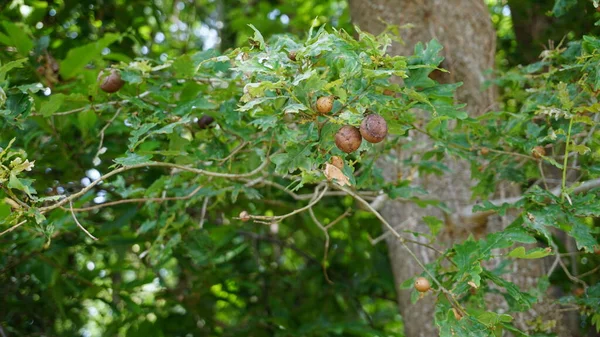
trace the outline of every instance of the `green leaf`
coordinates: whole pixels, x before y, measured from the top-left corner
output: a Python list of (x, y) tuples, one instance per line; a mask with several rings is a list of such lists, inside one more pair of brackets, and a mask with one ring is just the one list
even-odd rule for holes
[(550, 244), (552, 242), (552, 237), (549, 231), (546, 227), (547, 225), (556, 223), (556, 219), (552, 215), (542, 211), (532, 211), (523, 215), (523, 221), (524, 225), (528, 227), (542, 235), (546, 239), (546, 243)]
[(477, 316), (478, 321), (488, 326), (493, 327), (497, 325), (502, 322), (503, 322), (507, 323), (512, 321), (513, 317), (509, 315), (503, 314), (498, 314), (493, 312), (487, 311)]
[(515, 222), (502, 231), (494, 233), (488, 235), (482, 243), (482, 251), (487, 254), (494, 249), (500, 249), (507, 248), (511, 246), (516, 242), (528, 244), (536, 243), (536, 239), (532, 236), (523, 228), (519, 224)]
[(151, 155), (141, 155), (134, 153), (126, 153), (128, 154), (124, 157), (120, 157), (115, 159), (114, 162), (123, 166), (129, 166), (142, 164), (146, 163), (150, 163)]
[(18, 68), (22, 68), (24, 64), (29, 59), (25, 58), (21, 58), (7, 63), (4, 65), (0, 66), (0, 82), (4, 82), (7, 73), (13, 69)]
[(39, 113), (43, 116), (45, 117), (49, 117), (50, 116), (58, 110), (64, 101), (65, 100), (65, 96), (66, 95), (58, 93), (60, 94), (55, 94), (51, 96), (49, 100), (42, 103)]
[(7, 35), (0, 33), (0, 43), (10, 46), (12, 46), (16, 48), (20, 55), (27, 56), (29, 52), (33, 47), (33, 42), (30, 37), (26, 33), (23, 27), (11, 22), (9, 20), (1, 22)]
[(577, 4), (577, 0), (555, 0), (555, 2), (554, 6), (552, 10), (552, 14), (556, 17), (558, 17), (562, 16), (567, 13), (570, 8)]
[(285, 174), (292, 172), (298, 169), (310, 170), (311, 166), (310, 154), (312, 147), (316, 145), (316, 143), (310, 143), (303, 146), (299, 146), (294, 148), (288, 149), (287, 153), (276, 154), (271, 157), (271, 161), (276, 164), (276, 171), (280, 173)]
[(94, 126), (97, 120), (97, 116), (94, 110), (86, 110), (81, 112), (77, 115), (78, 125), (79, 129), (81, 130), (84, 135), (87, 135), (89, 132)]
[(432, 236), (434, 236), (435, 237), (444, 226), (444, 222), (440, 220), (436, 217), (430, 216), (424, 216), (423, 219), (430, 229)]
[(201, 96), (186, 102), (179, 103), (173, 111), (174, 114), (180, 116), (187, 114), (195, 110), (211, 110), (217, 108), (216, 104), (210, 101), (204, 96)]
[(525, 259), (536, 259), (548, 256), (553, 254), (551, 248), (540, 248), (542, 247), (535, 248), (526, 252), (525, 247), (521, 246), (511, 251), (507, 256), (509, 257)]
[(595, 246), (599, 245), (591, 233), (590, 228), (578, 219), (573, 219), (574, 223), (570, 231), (568, 231), (568, 234), (575, 239), (577, 248), (578, 250), (585, 249), (587, 253), (594, 252)]
[(454, 250), (456, 254), (453, 259), (456, 263), (458, 270), (455, 276), (455, 281), (471, 281), (475, 283), (478, 288), (481, 284), (481, 277), (480, 275), (483, 271), (480, 262), (480, 242), (474, 241), (472, 237), (460, 244), (454, 245)]
[(142, 125), (137, 129), (131, 132), (131, 135), (129, 139), (129, 143), (128, 146), (130, 151), (134, 150), (137, 146), (139, 143), (139, 138), (148, 133), (148, 131), (155, 127), (158, 123), (147, 123)]
[(8, 185), (6, 185), (10, 188), (13, 188), (21, 191), (25, 193), (31, 198), (33, 194), (37, 194), (36, 193), (35, 189), (31, 186), (34, 180), (21, 178), (21, 179), (17, 178), (15, 174), (11, 172)]
[(107, 33), (102, 38), (95, 42), (89, 43), (85, 45), (71, 49), (67, 54), (66, 58), (61, 62), (60, 73), (64, 79), (68, 79), (78, 74), (90, 62), (101, 57), (102, 50), (121, 38), (120, 34)]
[(301, 111), (305, 111), (309, 109), (303, 104), (295, 103), (291, 103), (284, 107), (283, 110), (284, 113), (297, 113)]
[(536, 297), (528, 293), (521, 291), (513, 282), (507, 281), (496, 275), (487, 271), (483, 272), (484, 277), (488, 278), (497, 285), (505, 289), (506, 290), (505, 297), (506, 298), (511, 300), (508, 303), (512, 309), (521, 311), (528, 310), (531, 306), (536, 301)]
[(253, 41), (256, 41), (259, 45), (259, 49), (263, 50), (265, 46), (265, 42), (263, 37), (259, 30), (255, 28), (252, 24), (248, 24), (248, 26), (254, 30), (254, 34)]

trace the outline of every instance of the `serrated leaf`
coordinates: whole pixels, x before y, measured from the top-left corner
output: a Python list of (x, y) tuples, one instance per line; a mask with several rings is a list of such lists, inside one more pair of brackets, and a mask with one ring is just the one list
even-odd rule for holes
[(591, 233), (590, 228), (583, 223), (577, 219), (570, 230), (568, 232), (569, 235), (575, 239), (577, 248), (578, 250), (585, 249), (586, 252), (593, 252), (595, 248), (598, 244), (597, 242)]
[(141, 155), (134, 153), (128, 153), (125, 157), (121, 157), (114, 159), (114, 162), (123, 166), (129, 166), (138, 165), (140, 164), (149, 163), (151, 158), (151, 155)]
[(25, 193), (31, 198), (33, 194), (37, 194), (36, 193), (35, 189), (31, 186), (34, 180), (21, 178), (21, 179), (17, 178), (16, 174), (15, 174), (11, 172), (8, 184), (7, 186), (10, 188), (13, 188), (21, 191)]
[(444, 222), (437, 218), (438, 217), (428, 216), (424, 216), (423, 219), (424, 221), (430, 229), (432, 236), (434, 236), (435, 237), (444, 226)]
[(254, 33), (254, 35), (253, 40), (259, 43), (259, 49), (263, 50), (265, 46), (265, 42), (263, 37), (259, 30), (255, 28), (252, 24), (248, 24), (249, 27), (253, 29)]
[(286, 113), (297, 113), (301, 111), (305, 111), (309, 109), (303, 104), (297, 103), (287, 104), (283, 109), (283, 112)]
[(310, 170), (311, 166), (310, 156), (310, 152), (315, 143), (310, 143), (303, 146), (299, 146), (295, 148), (288, 149), (287, 153), (276, 154), (271, 157), (271, 161), (276, 164), (276, 171), (280, 173), (285, 174), (292, 172), (298, 169)]
[(569, 148), (570, 150), (578, 152), (581, 155), (587, 154), (587, 153), (591, 152), (590, 148), (584, 145), (580, 144), (571, 144), (571, 145)]
[(535, 248), (531, 250), (526, 251), (525, 247), (521, 246), (512, 250), (507, 256), (509, 257), (525, 259), (536, 259), (548, 256), (553, 254), (551, 248)]

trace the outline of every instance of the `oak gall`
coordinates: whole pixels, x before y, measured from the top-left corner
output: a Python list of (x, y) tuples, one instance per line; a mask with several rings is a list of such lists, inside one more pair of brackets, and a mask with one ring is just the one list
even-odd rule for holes
[(296, 55), (297, 55), (296, 51), (291, 51), (288, 53), (288, 57), (291, 61), (295, 62), (296, 60)]
[(318, 112), (321, 113), (328, 113), (332, 110), (334, 102), (334, 98), (331, 96), (323, 96), (325, 97), (320, 97), (317, 99), (316, 106)]
[(372, 143), (378, 143), (384, 140), (388, 132), (387, 123), (383, 117), (377, 114), (372, 114), (365, 117), (362, 122), (360, 128), (360, 133), (365, 140)]
[(100, 84), (100, 89), (108, 93), (113, 93), (118, 91), (122, 88), (125, 83), (122, 79), (119, 71), (115, 69), (111, 69), (109, 75), (105, 71), (101, 71), (98, 76), (97, 80)]
[(422, 277), (418, 277), (415, 281), (414, 285), (416, 290), (420, 292), (427, 292), (431, 287), (430, 283), (426, 278)]
[(239, 215), (239, 219), (244, 222), (246, 222), (250, 220), (250, 214), (246, 211), (241, 211)]
[(543, 146), (535, 146), (532, 151), (532, 154), (534, 158), (539, 159), (545, 156), (546, 152)]
[(339, 129), (335, 136), (335, 143), (338, 148), (344, 152), (349, 153), (353, 152), (359, 148), (361, 144), (362, 140), (361, 134), (357, 128), (353, 126), (347, 125)]
[(198, 121), (197, 123), (200, 129), (207, 129), (214, 120), (214, 118), (208, 115), (203, 115)]

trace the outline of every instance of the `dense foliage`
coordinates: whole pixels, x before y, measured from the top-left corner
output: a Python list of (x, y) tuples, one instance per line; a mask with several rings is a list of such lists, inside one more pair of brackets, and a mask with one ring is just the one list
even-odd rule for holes
[[(341, 27), (330, 27), (317, 20), (305, 35), (298, 30), (311, 27), (312, 15), (291, 18), (293, 35), (263, 36), (260, 31), (283, 32), (282, 26), (246, 26), (238, 9), (231, 12), (238, 48), (217, 52), (170, 31), (169, 44), (151, 43), (164, 18), (161, 10), (117, 2), (105, 11), (106, 25), (73, 24), (82, 41), (71, 37), (68, 24), (46, 25), (38, 35), (32, 27), (48, 10), (43, 1), (30, 4), (34, 16), (29, 26), (9, 21), (10, 11), (0, 25), (0, 88), (0, 313), (0, 329), (10, 335), (162, 336), (247, 335), (255, 336), (398, 335), (402, 330), (387, 253), (381, 242), (381, 222), (402, 242), (417, 241), (439, 251), (438, 260), (425, 264), (407, 247), (407, 258), (415, 258), (424, 269), (420, 275), (408, 275), (403, 287), (411, 289), (418, 276), (431, 284), (411, 291), (415, 302), (424, 296), (436, 297), (436, 322), (442, 336), (498, 336), (508, 330), (520, 333), (513, 325), (514, 315), (549, 297), (549, 287), (560, 288), (564, 294), (554, 303), (582, 314), (582, 330), (600, 329), (599, 247), (600, 139), (597, 128), (600, 111), (600, 39), (592, 35), (546, 50), (538, 62), (499, 73), (494, 81), (502, 95), (502, 105), (473, 119), (453, 97), (460, 83), (440, 84), (430, 77), (442, 61), (440, 43), (434, 40), (418, 44), (411, 55), (391, 56), (385, 52), (396, 36), (396, 26), (376, 37), (356, 29), (356, 38)], [(378, 212), (377, 204), (389, 198), (444, 210), (448, 217), (477, 218), (483, 215), (513, 213), (515, 219), (506, 229), (445, 247), (438, 246), (436, 239), (448, 219), (422, 218), (431, 231), (419, 234), (392, 227)], [(380, 164), (407, 167), (421, 175), (440, 175), (449, 171), (441, 160), (451, 158), (468, 161), (472, 168), (474, 200), (485, 200), (461, 210), (451, 209), (405, 176), (384, 180)], [(336, 134), (342, 126), (358, 126), (372, 113), (384, 117), (389, 133), (384, 142), (373, 144), (363, 139), (357, 151), (343, 152), (336, 144)], [(520, 289), (507, 279), (515, 259), (549, 259), (554, 267), (533, 289)], [(391, 153), (416, 146), (410, 135), (416, 132), (435, 140), (419, 160), (395, 161)], [(95, 2), (76, 4), (65, 1), (55, 20), (76, 20), (79, 15), (98, 15)], [(523, 198), (496, 200), (491, 197), (501, 181), (522, 187)], [(102, 77), (112, 72), (125, 82), (114, 94), (101, 91)], [(543, 336), (555, 322), (542, 319), (531, 323), (530, 332)], [(509, 310), (487, 306), (486, 295), (501, 294)], [(322, 97), (334, 98), (331, 112), (321, 113), (316, 100)], [(124, 22), (118, 16), (136, 19), (135, 12), (156, 18)], [(213, 1), (197, 5), (212, 13)], [(348, 15), (332, 0), (340, 18)]]

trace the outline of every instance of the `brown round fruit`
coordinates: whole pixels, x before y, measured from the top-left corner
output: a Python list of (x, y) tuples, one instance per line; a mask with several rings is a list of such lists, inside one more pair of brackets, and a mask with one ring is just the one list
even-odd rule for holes
[(534, 158), (539, 159), (544, 156), (545, 156), (546, 152), (543, 146), (535, 146), (532, 151), (532, 154)]
[(240, 211), (239, 217), (241, 221), (246, 222), (250, 220), (250, 216), (248, 212), (246, 211), (242, 211), (241, 213)]
[(372, 114), (365, 117), (362, 122), (360, 128), (360, 132), (363, 138), (369, 142), (374, 143), (378, 143), (384, 140), (387, 134), (388, 130), (387, 123), (383, 117), (377, 114)]
[(295, 51), (291, 51), (288, 53), (288, 57), (290, 60), (295, 62), (296, 61), (296, 57), (297, 53)]
[(418, 277), (415, 281), (414, 285), (417, 291), (422, 292), (427, 292), (431, 287), (430, 283), (426, 278), (422, 277)]
[(335, 143), (338, 148), (344, 152), (350, 153), (358, 149), (361, 145), (362, 139), (360, 132), (355, 126), (346, 125), (339, 129), (335, 136)]
[(318, 112), (321, 113), (328, 113), (332, 110), (334, 101), (334, 98), (331, 96), (325, 96), (323, 97), (319, 97), (317, 100), (316, 107)]
[(203, 115), (198, 121), (197, 123), (200, 129), (207, 129), (212, 122), (213, 124), (214, 118), (212, 117), (207, 115)]
[(485, 147), (483, 147), (482, 149), (481, 147), (480, 154), (483, 155), (487, 155), (489, 153), (489, 149)]
[(338, 156), (332, 156), (331, 161), (331, 165), (335, 166), (336, 167), (341, 170), (343, 169), (344, 164), (343, 159)]
[(389, 96), (395, 96), (395, 92), (389, 89), (384, 89), (383, 94)]
[(100, 89), (108, 93), (112, 93), (116, 92), (122, 88), (125, 83), (121, 78), (119, 71), (115, 69), (111, 69), (109, 74), (107, 74), (103, 71), (100, 72), (97, 79), (100, 84)]

